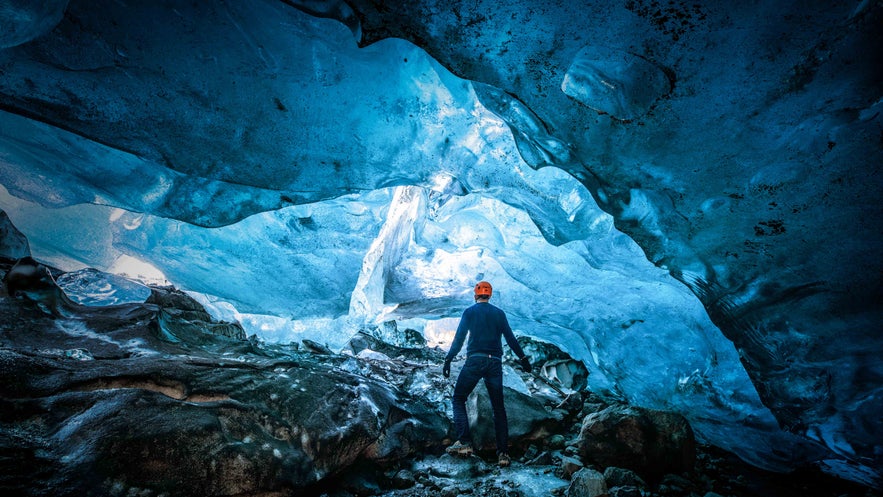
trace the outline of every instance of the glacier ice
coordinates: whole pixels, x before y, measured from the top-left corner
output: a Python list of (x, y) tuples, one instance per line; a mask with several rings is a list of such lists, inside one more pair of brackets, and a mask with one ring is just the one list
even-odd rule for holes
[(0, 49), (15, 46), (32, 40), (44, 34), (54, 28), (63, 15), (69, 0), (49, 0), (38, 2), (32, 2), (17, 0), (11, 0), (0, 3), (0, 45)]
[[(857, 466), (880, 460), (879, 280), (880, 159), (879, 68), (862, 62), (879, 51), (879, 4), (802, 6), (802, 16), (786, 15), (781, 6), (709, 2), (679, 11), (682, 25), (672, 26), (635, 2), (545, 3), (537, 10), (520, 3), (434, 4), (407, 2), (383, 13), (366, 4), (292, 2), (132, 4), (103, 0), (67, 3), (66, 15), (51, 32), (38, 23), (20, 22), (27, 34), (0, 49), (0, 206), (27, 235), (37, 257), (71, 271), (92, 267), (151, 281), (175, 283), (268, 341), (309, 339), (340, 348), (352, 331), (392, 320), (443, 345), (476, 277), (488, 276), (503, 286), (499, 298), (522, 332), (562, 343), (591, 369), (590, 387), (635, 402), (684, 409), (702, 433), (761, 465), (776, 466), (780, 447), (793, 461), (819, 460), (827, 451)], [(458, 27), (452, 5), (477, 21)], [(832, 458), (825, 464), (843, 474), (852, 472)], [(111, 296), (110, 289), (82, 288), (86, 294)]]
[(653, 103), (672, 89), (665, 73), (658, 67), (638, 56), (625, 52), (604, 47), (585, 47), (579, 52), (569, 68), (563, 79), (561, 88), (563, 92), (592, 108), (623, 120), (629, 120), (638, 118), (645, 114)]
[(137, 281), (112, 273), (99, 271), (92, 268), (86, 268), (80, 270), (66, 273), (56, 278), (56, 282), (73, 301), (79, 304), (98, 306), (116, 305), (126, 303), (138, 303), (145, 302), (150, 295), (150, 289)]

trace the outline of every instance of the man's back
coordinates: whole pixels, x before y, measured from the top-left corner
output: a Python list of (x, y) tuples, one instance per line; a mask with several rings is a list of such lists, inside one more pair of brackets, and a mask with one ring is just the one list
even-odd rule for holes
[(473, 305), (465, 310), (460, 325), (468, 330), (469, 336), (467, 347), (467, 355), (476, 354), (488, 354), (498, 357), (502, 356), (501, 338), (507, 331), (511, 333), (505, 313), (497, 307), (487, 302), (481, 302)]
[(488, 355), (498, 358), (503, 356), (501, 337), (505, 338), (508, 345), (518, 357), (522, 357), (523, 353), (511, 329), (504, 311), (484, 300), (476, 303), (465, 310), (461, 319), (453, 342), (445, 361), (451, 361), (459, 352), (468, 333), (467, 356), (475, 354)]

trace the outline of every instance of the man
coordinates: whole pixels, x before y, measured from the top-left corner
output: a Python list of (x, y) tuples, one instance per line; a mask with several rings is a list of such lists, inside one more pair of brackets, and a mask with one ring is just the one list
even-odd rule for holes
[(492, 295), (492, 286), (487, 281), (481, 281), (474, 288), (474, 299), (476, 303), (464, 311), (453, 342), (445, 360), (442, 372), (446, 379), (450, 374), (451, 362), (461, 349), (468, 333), (467, 360), (459, 374), (454, 388), (453, 401), (453, 412), (457, 441), (445, 450), (451, 455), (468, 456), (472, 454), (471, 438), (465, 403), (480, 379), (484, 379), (492, 407), (495, 431), (498, 462), (501, 467), (509, 466), (510, 460), (508, 453), (508, 424), (503, 397), (502, 350), (501, 337), (505, 338), (510, 348), (519, 358), (522, 368), (529, 373), (532, 366), (514, 336), (504, 312), (488, 302)]

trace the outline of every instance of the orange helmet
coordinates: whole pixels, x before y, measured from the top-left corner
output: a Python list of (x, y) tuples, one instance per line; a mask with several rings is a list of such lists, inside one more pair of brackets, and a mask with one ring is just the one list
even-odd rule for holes
[(476, 284), (474, 292), (476, 297), (482, 296), (490, 298), (492, 294), (492, 288), (491, 284), (486, 281), (482, 281)]

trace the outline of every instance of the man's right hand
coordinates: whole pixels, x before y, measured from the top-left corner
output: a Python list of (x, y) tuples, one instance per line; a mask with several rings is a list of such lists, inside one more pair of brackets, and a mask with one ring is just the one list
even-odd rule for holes
[(451, 361), (446, 360), (443, 366), (442, 373), (445, 378), (449, 378), (450, 374), (451, 365)]

